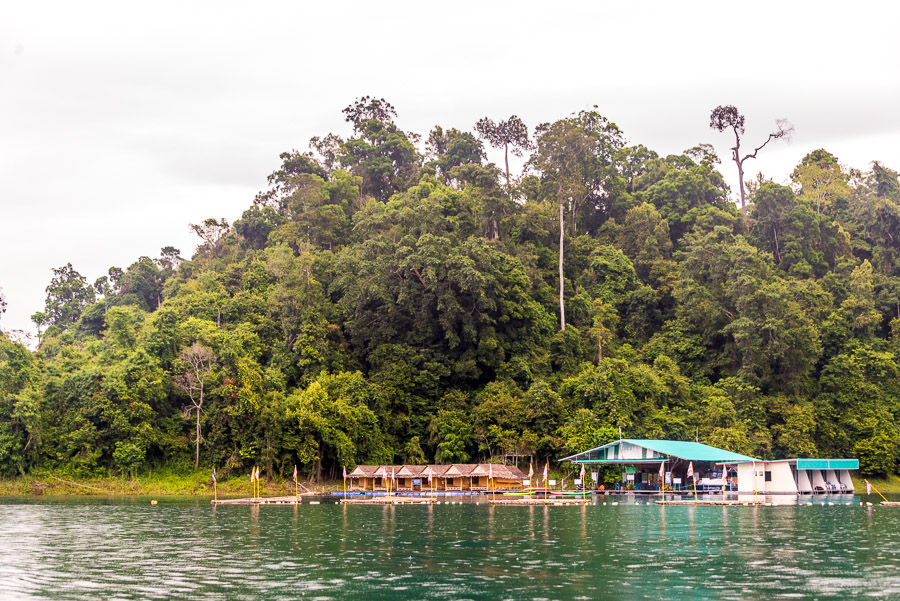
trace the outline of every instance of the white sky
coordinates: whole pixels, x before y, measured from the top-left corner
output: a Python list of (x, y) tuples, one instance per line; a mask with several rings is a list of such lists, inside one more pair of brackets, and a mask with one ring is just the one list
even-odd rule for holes
[(746, 144), (763, 141), (778, 117), (786, 117), (797, 127), (793, 142), (766, 148), (748, 170), (782, 181), (805, 153), (823, 146), (847, 165), (865, 170), (873, 159), (900, 169), (900, 6), (885, 2), (525, 2), (256, 2), (121, 2), (6, 0), (0, 6), (0, 282), (10, 306), (0, 322), (4, 330), (31, 329), (30, 315), (41, 310), (52, 268), (71, 262), (91, 283), (113, 265), (125, 268), (143, 254), (156, 258), (162, 246), (174, 245), (188, 258), (198, 242), (187, 226), (209, 217), (239, 218), (287, 149), (305, 149), (312, 135), (349, 134), (340, 110), (364, 94), (387, 98), (399, 111), (398, 125), (426, 136), (435, 124), (469, 130), (481, 116), (501, 119), (516, 113), (531, 127), (598, 104), (601, 113), (621, 127), (630, 143), (642, 143), (665, 156), (704, 142), (715, 144), (732, 188), (737, 189), (726, 136), (708, 128), (709, 112), (718, 104), (734, 104), (747, 118)]

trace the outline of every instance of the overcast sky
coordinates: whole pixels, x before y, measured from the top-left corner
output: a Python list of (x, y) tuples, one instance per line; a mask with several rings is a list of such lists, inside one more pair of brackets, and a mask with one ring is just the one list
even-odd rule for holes
[(364, 94), (384, 97), (397, 107), (400, 127), (425, 135), (435, 124), (469, 130), (481, 116), (503, 119), (516, 113), (531, 127), (593, 106), (622, 129), (627, 139), (668, 155), (704, 142), (714, 144), (723, 160), (722, 171), (736, 190), (735, 167), (729, 162), (728, 137), (708, 128), (710, 109), (732, 103), (747, 117), (746, 143), (760, 143), (781, 117), (797, 127), (793, 141), (766, 148), (748, 170), (782, 181), (805, 153), (823, 146), (848, 166), (866, 170), (873, 159), (900, 170), (900, 8), (889, 2), (523, 2), (202, 2), (55, 2), (7, 0), (0, 5), (0, 282), (10, 307), (0, 321), (3, 330), (32, 329), (29, 315), (41, 310), (52, 268), (70, 263), (92, 283), (113, 265), (125, 268), (142, 255), (157, 257), (162, 246), (173, 245), (188, 258), (198, 243), (188, 226), (209, 217), (239, 218), (277, 165), (280, 151), (306, 148), (310, 137), (330, 133), (349, 134), (340, 110)]

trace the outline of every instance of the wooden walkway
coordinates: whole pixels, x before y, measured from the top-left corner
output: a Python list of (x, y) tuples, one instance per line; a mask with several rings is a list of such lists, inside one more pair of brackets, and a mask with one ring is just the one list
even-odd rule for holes
[(428, 505), (434, 502), (431, 498), (425, 497), (411, 497), (389, 496), (379, 496), (381, 497), (361, 498), (354, 498), (340, 499), (340, 504), (371, 505)]
[(273, 497), (251, 498), (223, 499), (210, 501), (215, 506), (223, 505), (296, 505), (302, 503), (302, 498), (295, 495), (289, 495), (291, 496)]
[(489, 501), (493, 505), (531, 506), (552, 506), (575, 505), (585, 505), (591, 503), (591, 499), (550, 497), (551, 498), (537, 498), (499, 499)]
[(760, 499), (754, 499), (752, 500), (670, 500), (660, 500), (656, 501), (656, 504), (663, 505), (696, 505), (719, 506), (756, 505), (765, 503)]

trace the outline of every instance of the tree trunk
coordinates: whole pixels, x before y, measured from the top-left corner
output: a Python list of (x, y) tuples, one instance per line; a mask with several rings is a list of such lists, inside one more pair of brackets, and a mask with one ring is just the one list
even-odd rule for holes
[(563, 271), (564, 251), (564, 204), (561, 199), (560, 204), (560, 217), (559, 221), (560, 225), (559, 250), (559, 293), (560, 315), (561, 331), (565, 330), (564, 288), (564, 275)]
[(201, 429), (200, 424), (200, 409), (199, 405), (196, 409), (197, 416), (196, 421), (196, 441), (195, 464), (195, 470), (199, 468), (199, 449)]
[(505, 166), (506, 172), (507, 186), (509, 189), (510, 181), (510, 176), (508, 160), (508, 143), (504, 144), (504, 150)]
[(603, 357), (602, 356), (602, 334), (598, 334), (598, 366), (601, 365)]

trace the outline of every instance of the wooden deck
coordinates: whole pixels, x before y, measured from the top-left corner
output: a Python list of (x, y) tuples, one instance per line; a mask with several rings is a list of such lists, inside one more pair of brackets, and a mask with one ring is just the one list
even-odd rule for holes
[(493, 505), (532, 506), (551, 506), (574, 505), (585, 505), (591, 502), (590, 498), (586, 499), (561, 497), (539, 498), (528, 497), (524, 498), (511, 499), (507, 498), (491, 500), (490, 503)]
[(900, 502), (894, 501), (883, 501), (882, 500), (881, 505), (892, 506), (900, 506)]
[(211, 501), (211, 505), (296, 505), (302, 503), (302, 497), (294, 495), (289, 496), (273, 497), (251, 498), (224, 499)]
[(340, 499), (339, 504), (369, 505), (428, 505), (433, 503), (432, 499), (428, 497), (410, 497), (388, 496), (380, 496), (382, 497), (354, 498)]
[(720, 506), (756, 505), (765, 503), (762, 499), (745, 500), (692, 500), (660, 500), (656, 501), (656, 504), (663, 505), (697, 505)]

